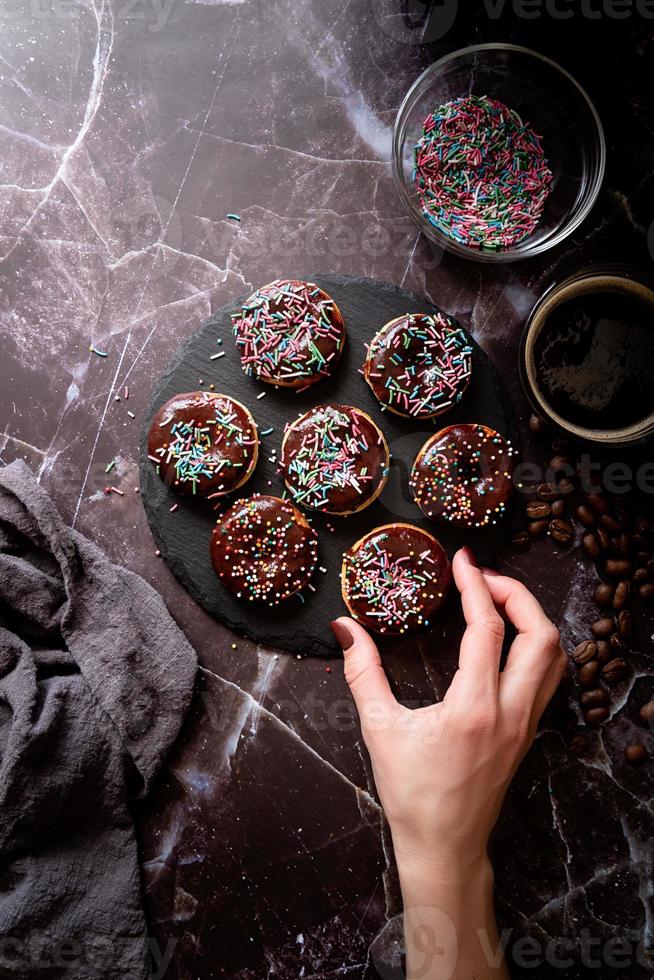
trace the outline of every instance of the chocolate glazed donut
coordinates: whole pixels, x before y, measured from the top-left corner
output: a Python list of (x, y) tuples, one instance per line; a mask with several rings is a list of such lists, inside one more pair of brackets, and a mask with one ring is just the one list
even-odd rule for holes
[(494, 430), (483, 425), (457, 424), (443, 429), (430, 437), (419, 452), (413, 466), (410, 484), (416, 503), (427, 517), (449, 522), (460, 527), (481, 527), (496, 523), (505, 512), (513, 487), (512, 473), (515, 451), (507, 440)]
[(415, 628), (428, 626), (444, 600), (451, 582), (451, 567), (448, 557), (439, 542), (426, 531), (409, 524), (391, 524), (374, 529), (353, 545), (344, 555), (341, 575), (342, 595), (350, 614), (365, 626), (382, 634), (402, 634)]
[(310, 410), (287, 426), (282, 444), (280, 467), (285, 483), (297, 504), (331, 514), (348, 515), (361, 510), (371, 504), (381, 492), (386, 482), (389, 469), (389, 450), (384, 436), (372, 419), (360, 409), (345, 405), (321, 405)]
[(210, 555), (213, 567), (224, 586), (238, 598), (274, 606), (287, 599), (308, 585), (317, 564), (318, 537), (302, 513), (289, 502), (273, 496), (255, 494), (250, 497), (237, 501), (224, 515), (212, 532)]
[(421, 418), (433, 418), (460, 401), (470, 381), (472, 366), (472, 351), (466, 334), (454, 319), (443, 313), (428, 314), (405, 314), (388, 322), (374, 337), (369, 347), (363, 371), (365, 379), (382, 406), (399, 415)]
[(289, 279), (275, 281), (259, 289), (246, 300), (239, 313), (233, 315), (233, 331), (240, 354), (242, 367), (246, 374), (263, 382), (299, 389), (306, 388), (330, 374), (340, 357), (345, 343), (345, 328), (343, 318), (333, 299), (315, 284)]
[(161, 479), (179, 493), (211, 497), (223, 496), (243, 486), (255, 469), (258, 456), (258, 431), (252, 415), (244, 405), (229, 396), (211, 392), (197, 391), (177, 395), (162, 405), (153, 418), (148, 435), (148, 456)]

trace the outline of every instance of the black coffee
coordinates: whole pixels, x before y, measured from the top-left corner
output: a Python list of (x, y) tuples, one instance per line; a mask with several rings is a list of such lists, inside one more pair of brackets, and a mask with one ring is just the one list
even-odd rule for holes
[(543, 325), (534, 345), (534, 364), (539, 386), (544, 398), (559, 415), (578, 426), (590, 429), (621, 429), (640, 421), (654, 412), (654, 311), (644, 300), (624, 292), (598, 291), (570, 297), (553, 309)]

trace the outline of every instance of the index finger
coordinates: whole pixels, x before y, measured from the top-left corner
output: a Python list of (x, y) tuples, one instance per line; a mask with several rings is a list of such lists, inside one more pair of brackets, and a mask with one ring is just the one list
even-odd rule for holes
[(524, 585), (513, 579), (482, 570), (494, 601), (504, 608), (507, 616), (520, 632), (510, 650), (500, 683), (501, 699), (531, 709), (538, 717), (560, 683), (566, 659), (560, 646), (558, 630), (546, 615), (540, 604)]
[(497, 690), (499, 667), (504, 635), (504, 623), (496, 608), (487, 584), (481, 571), (476, 565), (469, 550), (465, 548), (455, 554), (453, 562), (453, 573), (455, 582), (460, 592), (463, 610), (467, 625), (460, 647), (459, 662), (460, 671), (468, 677), (468, 686), (485, 691)]
[(553, 631), (553, 625), (535, 596), (520, 582), (507, 576), (500, 575), (491, 570), (483, 568), (481, 572), (495, 604), (503, 608), (507, 617), (519, 633), (532, 633), (544, 631)]

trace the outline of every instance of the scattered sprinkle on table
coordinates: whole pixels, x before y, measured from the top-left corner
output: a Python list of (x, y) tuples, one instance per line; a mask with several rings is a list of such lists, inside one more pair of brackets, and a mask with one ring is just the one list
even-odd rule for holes
[(472, 247), (498, 249), (510, 247), (532, 233), (542, 214), (553, 178), (538, 135), (518, 114), (503, 103), (485, 96), (470, 95), (442, 104), (424, 119), (422, 135), (414, 149), (414, 178), (423, 214), (439, 230), (461, 244)]
[(98, 349), (93, 345), (89, 345), (89, 351), (99, 356), (104, 358), (108, 356), (107, 352), (102, 351)]
[(211, 355), (210, 358), (212, 361), (218, 359), (219, 359), (225, 356), (225, 351), (222, 351)]
[(124, 496), (124, 492), (118, 488), (111, 486), (110, 491), (117, 495)]
[(257, 395), (257, 400), (261, 400), (264, 396), (265, 398), (266, 393), (264, 390)]
[(235, 213), (229, 213), (225, 216), (229, 219), (239, 222), (241, 221), (241, 216)]
[(262, 436), (266, 436), (273, 433), (274, 432), (274, 428), (275, 427), (271, 426), (261, 431), (260, 434)]
[(134, 419), (135, 418), (135, 414), (131, 411), (128, 410), (127, 414), (130, 418)]
[(116, 464), (116, 460), (114, 459), (107, 465), (105, 469), (105, 473), (109, 473), (112, 471)]

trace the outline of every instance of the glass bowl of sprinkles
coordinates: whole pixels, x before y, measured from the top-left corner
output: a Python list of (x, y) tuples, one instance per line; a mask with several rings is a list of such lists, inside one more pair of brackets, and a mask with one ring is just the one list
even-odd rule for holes
[(493, 43), (473, 46), (449, 54), (427, 69), (411, 87), (398, 113), (393, 136), (393, 176), (403, 204), (433, 244), (460, 256), (483, 262), (509, 262), (536, 255), (560, 243), (577, 228), (590, 211), (598, 195), (604, 175), (606, 151), (602, 124), (587, 94), (570, 75), (550, 59), (520, 46)]

